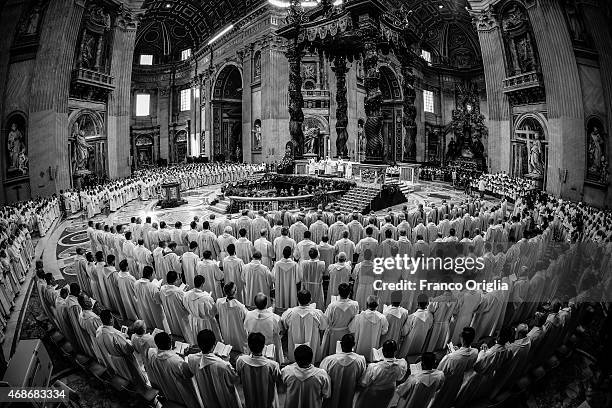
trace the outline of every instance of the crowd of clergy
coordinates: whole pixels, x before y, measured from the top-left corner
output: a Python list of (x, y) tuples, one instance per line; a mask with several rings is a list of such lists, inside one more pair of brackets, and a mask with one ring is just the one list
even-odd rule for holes
[[(505, 200), (496, 205), (477, 199), (392, 212), (380, 216), (338, 212), (331, 207), (313, 210), (245, 211), (238, 215), (197, 217), (187, 226), (134, 217), (129, 224), (113, 226), (90, 222), (87, 232), (92, 250), (77, 249), (76, 267), (77, 282), (61, 288), (55, 286), (52, 275), (37, 266), (37, 289), (46, 314), (76, 348), (136, 385), (148, 384), (158, 389), (165, 398), (188, 407), (272, 407), (284, 399), (286, 407), (368, 407), (373, 405), (407, 407), (465, 407), (512, 387), (529, 366), (551, 354), (564, 337), (577, 306), (610, 287), (612, 244), (610, 212), (555, 199), (543, 193), (524, 196), (511, 208)], [(484, 269), (464, 274), (441, 270), (387, 269), (382, 276), (374, 273), (374, 259), (398, 256), (466, 256), (484, 259)], [(376, 278), (390, 283), (426, 278), (443, 282), (464, 282), (469, 279), (504, 282), (509, 289), (448, 291), (434, 288), (414, 291), (374, 290)], [(232, 346), (232, 362), (217, 342)], [(593, 246), (585, 250), (578, 244), (592, 240)], [(117, 321), (130, 326), (128, 337)]]
[(35, 255), (35, 247), (31, 236), (36, 233), (41, 236), (45, 235), (56, 219), (60, 218), (59, 199), (56, 195), (50, 198), (26, 201), (0, 207), (0, 343), (4, 342), (7, 323), (15, 306), (15, 301), (20, 292)]
[(534, 180), (522, 177), (514, 177), (510, 176), (505, 173), (496, 173), (492, 174), (488, 173), (482, 173), (479, 177), (470, 179), (471, 189), (480, 191), (481, 196), (485, 193), (503, 197), (508, 197), (514, 201), (531, 193), (537, 190), (537, 186)]
[(181, 164), (168, 167), (137, 170), (131, 177), (109, 181), (103, 185), (91, 186), (81, 189), (71, 189), (60, 192), (66, 213), (76, 214), (83, 209), (89, 219), (101, 213), (107, 208), (113, 213), (133, 200), (138, 199), (145, 201), (159, 197), (162, 190), (161, 185), (171, 181), (178, 181), (182, 191), (210, 185), (214, 185), (232, 181), (242, 180), (256, 172), (265, 171), (265, 164), (209, 163), (195, 163), (191, 164)]

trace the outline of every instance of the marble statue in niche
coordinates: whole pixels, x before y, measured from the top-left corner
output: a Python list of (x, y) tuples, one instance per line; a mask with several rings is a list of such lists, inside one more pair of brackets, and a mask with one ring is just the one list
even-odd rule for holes
[(589, 121), (587, 128), (587, 178), (594, 181), (606, 183), (607, 179), (607, 165), (608, 161), (606, 155), (606, 135), (602, 132), (603, 127), (601, 123), (598, 119), (594, 118)]
[(22, 132), (18, 129), (16, 123), (11, 123), (11, 129), (9, 132), (7, 140), (7, 145), (9, 157), (9, 170), (15, 169), (19, 169), (19, 157), (22, 151), (25, 147), (23, 141), (23, 136)]
[(83, 39), (81, 48), (80, 63), (81, 67), (89, 69), (94, 69), (96, 65), (97, 49), (97, 39), (89, 32), (85, 31), (83, 34)]
[(44, 5), (44, 0), (37, 0), (32, 7), (25, 17), (21, 19), (17, 31), (17, 35), (18, 37), (34, 35), (38, 34), (39, 27), (42, 16)]
[(259, 79), (261, 76), (261, 54), (259, 51), (255, 53), (253, 61), (253, 79)]
[(536, 138), (535, 140), (529, 142), (529, 164), (528, 166), (529, 174), (539, 176), (544, 176), (544, 161), (542, 145), (540, 138)]
[(517, 75), (530, 72), (537, 69), (536, 54), (529, 21), (525, 11), (515, 5), (513, 5), (503, 13), (502, 24), (507, 52), (509, 55), (509, 62), (512, 75)]
[(83, 130), (78, 130), (73, 136), (75, 141), (76, 161), (76, 170), (85, 170), (88, 162), (89, 156), (89, 150), (90, 146), (85, 137), (85, 134)]
[(575, 41), (586, 41), (586, 32), (584, 24), (577, 5), (575, 0), (565, 0), (564, 5), (564, 9), (567, 19), (570, 34)]

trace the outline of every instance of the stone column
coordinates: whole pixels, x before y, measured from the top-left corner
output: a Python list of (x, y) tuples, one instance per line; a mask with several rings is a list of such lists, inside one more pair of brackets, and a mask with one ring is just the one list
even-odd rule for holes
[[(528, 0), (527, 9), (539, 53), (546, 92), (546, 101), (548, 113), (548, 134), (549, 140), (547, 182), (546, 188), (549, 193), (577, 201), (581, 200), (581, 196), (586, 164), (584, 111), (580, 79), (572, 41), (558, 0)], [(560, 176), (567, 170), (567, 180)]]
[(302, 50), (295, 40), (288, 45), (287, 58), (289, 62), (289, 105), (288, 109), (290, 117), (289, 129), (293, 146), (294, 158), (302, 158), (304, 151), (304, 136), (302, 126), (304, 116), (302, 108), (304, 103), (301, 89), (302, 85), (301, 70), (301, 64)]
[[(10, 101), (5, 102), (6, 94), (6, 88), (8, 79), (10, 62), (10, 50), (14, 40), (14, 37), (20, 17), (26, 4), (19, 1), (9, 1), (4, 3), (0, 17), (0, 27), (3, 27), (0, 31), (0, 117), (0, 129), (6, 129), (10, 124), (3, 122), (7, 115), (14, 109), (9, 105)], [(5, 167), (5, 162), (7, 155), (5, 142), (0, 147), (0, 156), (2, 159), (2, 167)], [(7, 201), (3, 186), (0, 189), (0, 203), (4, 203)], [(0, 181), (3, 181), (4, 173), (4, 168), (0, 170)], [(29, 167), (32, 168), (32, 163)]]
[[(603, 93), (607, 115), (605, 124), (606, 128), (605, 132), (608, 134), (607, 143), (607, 150), (606, 154), (609, 166), (608, 171), (608, 181), (612, 181), (612, 77), (609, 72), (612, 72), (612, 35), (609, 29), (609, 23), (605, 16), (603, 7), (598, 7), (596, 2), (583, 0), (582, 8), (584, 13), (585, 21), (590, 22), (586, 25), (593, 42), (593, 44), (598, 53)], [(604, 202), (612, 203), (612, 188), (608, 187), (607, 191), (607, 195)]]
[(379, 59), (377, 46), (378, 40), (376, 33), (377, 28), (375, 27), (373, 22), (364, 22), (363, 37), (365, 51), (364, 64), (365, 77), (364, 82), (366, 93), (364, 104), (365, 105), (366, 121), (364, 128), (367, 142), (366, 147), (366, 161), (370, 163), (382, 163), (383, 159), (383, 139), (381, 133), (382, 122), (381, 113), (382, 95), (379, 87), (380, 77), (380, 73), (378, 69), (378, 61)]
[(31, 101), (29, 116), (29, 156), (36, 159), (29, 162), (30, 183), (32, 196), (46, 196), (71, 187), (70, 155), (69, 150), (68, 100), (75, 49), (84, 9), (84, 0), (55, 0), (48, 3), (40, 36), (40, 42), (31, 84)]
[(242, 145), (241, 145), (243, 161), (248, 163), (252, 162), (251, 145), (251, 130), (253, 126), (252, 122), (252, 95), (251, 88), (252, 72), (251, 74), (252, 66), (253, 47), (248, 45), (242, 54), (240, 55), (242, 63), (243, 80), (242, 103)]
[(498, 20), (491, 7), (473, 14), (473, 21), (477, 30), (482, 54), (486, 86), (488, 110), (488, 124), (489, 133), (487, 143), (488, 168), (492, 172), (506, 171), (510, 174), (510, 144), (511, 134), (510, 111), (508, 98), (503, 92), (503, 81), (506, 77), (504, 45)]
[(170, 96), (171, 92), (169, 83), (162, 83), (157, 90), (156, 106), (157, 110), (157, 122), (160, 127), (159, 152), (159, 159), (167, 159), (170, 163), (170, 152), (169, 148), (170, 144), (169, 140), (170, 138), (169, 124), (171, 119), (171, 109)]
[[(348, 158), (348, 149), (347, 145), (348, 139), (348, 133), (347, 129), (348, 121), (348, 108), (347, 95), (346, 74), (348, 71), (346, 57), (344, 56), (336, 56), (333, 69), (336, 77), (336, 133), (336, 157)], [(327, 154), (331, 156), (331, 151)]]
[(399, 57), (401, 63), (402, 83), (402, 90), (404, 98), (403, 103), (403, 116), (402, 121), (405, 132), (403, 147), (402, 161), (412, 162), (416, 161), (416, 144), (417, 128), (416, 119), (417, 113), (415, 105), (416, 93), (414, 86), (415, 78), (412, 71), (412, 59), (407, 50)]
[(115, 90), (109, 95), (108, 114), (108, 146), (107, 150), (108, 158), (108, 174), (111, 179), (125, 177), (130, 174), (130, 151), (128, 147), (130, 139), (131, 105), (131, 76), (137, 26), (137, 21), (132, 11), (128, 9), (122, 9), (116, 20), (113, 32), (111, 63), (111, 75), (114, 79)]

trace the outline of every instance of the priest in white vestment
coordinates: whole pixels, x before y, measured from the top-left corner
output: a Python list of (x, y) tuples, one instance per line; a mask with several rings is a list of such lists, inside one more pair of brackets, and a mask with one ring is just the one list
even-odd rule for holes
[(319, 367), (324, 369), (330, 377), (332, 385), (332, 393), (329, 399), (324, 400), (323, 405), (324, 408), (353, 408), (353, 396), (355, 395), (358, 384), (366, 369), (366, 362), (363, 356), (352, 352), (355, 345), (355, 340), (353, 334), (344, 334), (340, 341), (341, 351), (330, 355), (324, 358)]
[(183, 275), (183, 279), (185, 283), (191, 287), (194, 287), (193, 281), (196, 274), (197, 266), (199, 261), (199, 257), (197, 253), (198, 249), (198, 245), (196, 241), (191, 241), (189, 245), (189, 250), (183, 254), (180, 258), (181, 270)]
[(221, 270), (217, 261), (213, 260), (211, 251), (205, 250), (203, 253), (203, 260), (197, 263), (196, 275), (200, 275), (204, 276), (205, 280), (203, 289), (209, 293), (215, 300), (220, 297), (222, 297), (222, 287), (224, 279), (224, 274)]
[(359, 306), (356, 301), (348, 299), (350, 292), (350, 286), (346, 283), (341, 283), (336, 290), (339, 298), (328, 305), (325, 312), (325, 315), (328, 321), (328, 326), (323, 336), (322, 343), (322, 354), (324, 357), (332, 354), (336, 351), (336, 344), (345, 334), (349, 334), (349, 324), (359, 312)]
[(216, 306), (219, 318), (219, 322), (221, 333), (224, 343), (232, 346), (234, 351), (248, 353), (247, 344), (247, 333), (244, 327), (244, 320), (247, 313), (247, 308), (240, 301), (236, 299), (236, 284), (230, 281), (223, 286), (226, 297), (217, 299)]
[(298, 288), (302, 280), (301, 271), (296, 262), (291, 257), (291, 248), (288, 246), (283, 249), (283, 258), (277, 261), (274, 266), (272, 271), (275, 287), (275, 298), (276, 306), (280, 308), (288, 308), (296, 306), (298, 304), (297, 297)]
[(295, 349), (295, 363), (287, 366), (281, 370), (282, 380), (286, 388), (285, 408), (321, 408), (323, 401), (331, 396), (331, 382), (329, 377), (325, 370), (316, 367), (312, 364), (313, 360), (313, 351), (308, 345), (302, 344)]
[(367, 299), (367, 310), (363, 311), (352, 320), (349, 325), (349, 331), (355, 335), (356, 345), (355, 351), (359, 354), (364, 355), (367, 361), (373, 361), (373, 357), (372, 349), (380, 347), (380, 337), (388, 332), (388, 322), (382, 313), (377, 311), (378, 303), (376, 296), (370, 295)]
[(387, 407), (394, 395), (396, 382), (400, 381), (405, 377), (408, 368), (406, 360), (402, 359), (398, 359), (394, 357), (397, 351), (397, 345), (393, 340), (389, 340), (382, 345), (383, 360), (368, 365), (365, 372), (360, 381), (359, 385), (362, 390), (357, 397), (354, 408)]
[(288, 342), (288, 361), (294, 361), (294, 350), (297, 345), (302, 344), (307, 344), (312, 350), (314, 354), (314, 362), (320, 362), (322, 358), (320, 339), (320, 332), (327, 328), (327, 319), (321, 310), (310, 307), (311, 299), (311, 293), (306, 290), (302, 290), (297, 294), (299, 306), (294, 307), (285, 311), (281, 317), (281, 322), (284, 328), (287, 332)]
[(273, 308), (267, 308), (268, 304), (268, 297), (262, 293), (258, 293), (254, 300), (256, 309), (249, 311), (246, 316), (244, 322), (244, 327), (248, 334), (255, 333), (262, 333), (265, 337), (266, 341), (266, 345), (274, 345), (275, 351), (275, 360), (281, 365), (284, 360), (280, 333), (281, 329), (281, 318), (273, 312)]
[(188, 344), (195, 344), (195, 339), (189, 323), (189, 311), (185, 308), (184, 303), (185, 291), (180, 287), (181, 282), (176, 271), (169, 271), (166, 276), (166, 284), (162, 285), (160, 289), (160, 296), (161, 302), (169, 327), (171, 334), (183, 337)]
[(402, 331), (402, 335), (405, 337), (400, 350), (398, 356), (402, 358), (421, 353), (426, 345), (425, 344), (428, 334), (433, 324), (434, 320), (433, 316), (429, 310), (427, 310), (428, 302), (427, 295), (421, 293), (418, 295), (417, 300), (418, 307), (416, 311), (409, 316), (404, 325)]
[[(301, 261), (298, 265), (302, 283), (302, 288), (309, 291), (312, 297), (312, 301), (319, 310), (324, 310), (325, 306), (324, 302), (323, 279), (326, 273), (326, 267), (324, 262), (318, 259), (318, 250), (315, 248), (311, 248), (308, 253), (308, 258)], [(317, 357), (315, 353), (315, 362)]]
[(262, 254), (256, 251), (253, 255), (253, 260), (248, 264), (244, 266), (243, 273), (243, 277), (245, 284), (245, 303), (248, 307), (254, 305), (254, 298), (258, 293), (262, 293), (269, 297), (273, 285), (274, 279), (273, 275), (267, 267), (261, 263)]
[(252, 353), (239, 356), (236, 362), (236, 370), (241, 380), (245, 401), (245, 408), (280, 408), (278, 398), (277, 388), (281, 383), (281, 376), (280, 367), (277, 362), (263, 356), (263, 351), (265, 344), (265, 336), (261, 333), (251, 333), (248, 337), (248, 347)]
[(213, 351), (217, 342), (217, 338), (211, 330), (206, 329), (199, 332), (197, 336), (197, 343), (201, 351), (200, 353), (190, 354), (187, 358), (187, 362), (190, 370), (194, 375), (194, 380), (199, 392), (202, 402), (206, 408), (242, 408), (239, 395), (235, 385), (240, 381), (238, 375), (229, 362), (229, 358), (226, 360), (214, 354)]
[(146, 380), (137, 363), (131, 343), (126, 337), (126, 335), (113, 327), (113, 319), (111, 311), (106, 309), (101, 312), (100, 318), (102, 322), (102, 326), (98, 327), (96, 334), (96, 341), (100, 349), (102, 354), (107, 356), (113, 370), (116, 374), (121, 376), (131, 382), (135, 387), (144, 387)]
[(129, 273), (128, 268), (128, 261), (125, 259), (119, 263), (120, 270), (117, 275), (117, 285), (121, 296), (119, 300), (121, 303), (128, 319), (133, 321), (138, 320), (138, 313), (135, 289), (136, 278)]
[(197, 275), (194, 279), (194, 287), (184, 294), (183, 304), (185, 308), (189, 313), (189, 325), (191, 329), (191, 338), (196, 339), (199, 332), (205, 329), (211, 330), (220, 341), (223, 341), (217, 321), (215, 317), (217, 312), (215, 302), (211, 295), (203, 289), (205, 278), (201, 275)]
[(194, 408), (202, 406), (196, 392), (192, 378), (194, 374), (191, 371), (187, 362), (180, 356), (175, 351), (171, 350), (172, 345), (172, 341), (169, 335), (165, 331), (155, 335), (154, 340), (157, 348), (151, 348), (147, 351), (145, 361), (145, 368), (152, 386), (160, 390), (164, 397), (170, 401), (181, 404), (186, 407)]
[(233, 282), (236, 287), (236, 299), (241, 302), (244, 302), (244, 278), (243, 273), (244, 267), (244, 263), (241, 258), (237, 257), (235, 251), (235, 244), (229, 244), (226, 250), (228, 255), (224, 258), (222, 263), (223, 267), (224, 281), (228, 283)]
[(134, 287), (137, 304), (138, 314), (146, 323), (148, 327), (167, 330), (168, 326), (164, 314), (161, 303), (160, 290), (160, 282), (153, 282), (153, 269), (150, 265), (143, 268), (143, 277), (135, 282)]
[(416, 408), (427, 407), (436, 393), (445, 381), (445, 374), (440, 370), (435, 368), (435, 355), (430, 352), (425, 352), (421, 358), (421, 364), (422, 370), (411, 374), (404, 383), (397, 387), (397, 393), (400, 398), (398, 402), (397, 408)]

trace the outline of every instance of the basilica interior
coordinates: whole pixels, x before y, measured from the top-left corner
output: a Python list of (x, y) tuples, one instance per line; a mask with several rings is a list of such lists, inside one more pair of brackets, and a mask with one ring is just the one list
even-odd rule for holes
[[(96, 291), (79, 276), (87, 253), (128, 261), (130, 274), (141, 280), (145, 264), (123, 246), (125, 239), (139, 245), (139, 233), (153, 254), (154, 277), (169, 284), (156, 259), (157, 234), (150, 244), (139, 223), (170, 226), (166, 244), (175, 244), (179, 277), (193, 289), (181, 261), (190, 248), (194, 219), (200, 235), (208, 219), (214, 235), (221, 239), (224, 224), (239, 241), (241, 215), (250, 217), (247, 236), (256, 247), (243, 262), (248, 265), (257, 250), (255, 220), (264, 216), (271, 250), (269, 273), (281, 259), (272, 230), (277, 221), (289, 230), (302, 219), (310, 231), (318, 218), (328, 225), (359, 220), (364, 230), (359, 238), (349, 237), (357, 247), (351, 268), (351, 300), (359, 293), (356, 266), (366, 261), (358, 250), (370, 219), (382, 248), (385, 224), (393, 224), (393, 240), (401, 244), (400, 224), (408, 222), (411, 249), (420, 241), (416, 226), (433, 227), (426, 245), (455, 236), (469, 240), (464, 252), (487, 257), (485, 247), (469, 252), (475, 237), (483, 238), (498, 261), (500, 280), (513, 279), (496, 327), (478, 332), (483, 305), (473, 313), (477, 339), (501, 337), (507, 324), (519, 333), (525, 323), (531, 329), (536, 318), (509, 313), (524, 299), (516, 287), (524, 275), (536, 283), (541, 269), (572, 279), (573, 295), (529, 298), (551, 317), (557, 301), (572, 316), (549, 343), (557, 352), (531, 364), (499, 365), (489, 373), (497, 380), (503, 368), (518, 373), (494, 394), (486, 395), (466, 376), (461, 390), (441, 392), (416, 402), (403, 394), (400, 378), (388, 407), (444, 407), (605, 407), (611, 401), (609, 368), (595, 368), (598, 352), (585, 352), (603, 346), (610, 335), (609, 298), (612, 269), (612, 139), (612, 2), (603, 0), (0, 0), (0, 250), (7, 260), (0, 270), (0, 373), (15, 374), (15, 357), (32, 354), (18, 345), (41, 339), (51, 368), (33, 383), (71, 391), (74, 398), (53, 406), (191, 406), (145, 375), (145, 383), (131, 389), (129, 376), (97, 354), (89, 356), (80, 336), (69, 336), (61, 319), (46, 305), (47, 297), (78, 282), (82, 295), (72, 295), (95, 299)], [(115, 327), (134, 333), (134, 321), (146, 321), (149, 330), (170, 331), (173, 338), (198, 346), (198, 332), (190, 338), (165, 327), (153, 327), (143, 316), (99, 299), (98, 309), (112, 310)], [(254, 406), (244, 380), (237, 390), (237, 405), (207, 402), (196, 374), (199, 406)], [(402, 334), (395, 357), (410, 365), (430, 356), (400, 355), (410, 335)], [(291, 331), (282, 331), (281, 359), (293, 360)], [(437, 367), (447, 349), (433, 346), (431, 329), (421, 351), (434, 352)], [(283, 307), (275, 280), (273, 312), (282, 317), (299, 299)], [(517, 261), (509, 262), (514, 242), (546, 242), (534, 250), (516, 249)], [(453, 224), (464, 216), (483, 219), (477, 228)], [(362, 385), (354, 407), (366, 407), (368, 385)], [(328, 272), (318, 287), (327, 297), (333, 290)], [(444, 327), (450, 341), (456, 320), (449, 315)], [(293, 407), (291, 391), (283, 391), (279, 402)], [(97, 240), (93, 221), (112, 238)], [(322, 406), (350, 408), (327, 396)], [(579, 278), (563, 276), (572, 261)], [(417, 309), (416, 296), (404, 305), (410, 314)], [(289, 234), (298, 248), (306, 237)], [(498, 223), (507, 235), (489, 233)], [(320, 408), (320, 401), (307, 401), (303, 407)], [(427, 292), (432, 306), (441, 292)], [(212, 251), (223, 274), (223, 257)], [(383, 290), (375, 293), (383, 313)], [(4, 387), (26, 386), (5, 379)], [(326, 268), (344, 251), (334, 251)], [(466, 403), (470, 391), (481, 398)], [(241, 357), (231, 354), (232, 368)], [(359, 309), (369, 309), (365, 297)], [(279, 361), (285, 379), (287, 365)]]

